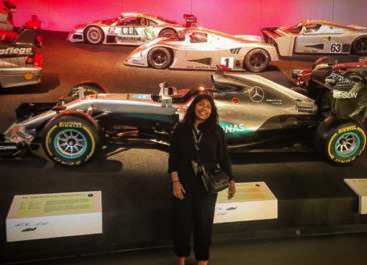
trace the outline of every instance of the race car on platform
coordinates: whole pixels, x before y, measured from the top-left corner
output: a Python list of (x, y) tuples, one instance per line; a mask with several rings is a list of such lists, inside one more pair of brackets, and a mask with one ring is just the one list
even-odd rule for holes
[(363, 57), (357, 62), (338, 63), (337, 59), (328, 56), (324, 56), (316, 60), (311, 69), (294, 69), (292, 72), (292, 76), (297, 86), (304, 87), (308, 86), (310, 82), (314, 82), (322, 86), (329, 86), (325, 79), (333, 73), (342, 75), (344, 77), (349, 77), (363, 81), (367, 81), (367, 58)]
[(261, 37), (248, 35), (236, 36), (207, 29), (201, 28), (188, 28), (180, 33), (178, 38), (158, 38), (138, 47), (130, 53), (124, 61), (124, 65), (144, 67), (150, 67), (158, 69), (163, 69), (167, 68), (176, 69), (207, 70), (215, 70), (218, 64), (225, 65), (235, 71), (240, 71), (247, 70), (253, 72), (259, 72), (264, 70), (273, 61), (278, 61), (278, 56), (274, 46), (263, 42)]
[(352, 25), (345, 25), (323, 20), (305, 20), (292, 27), (273, 27), (261, 29), (266, 42), (274, 44), (276, 46), (280, 56), (292, 56), (295, 54), (349, 54), (353, 53), (358, 54), (367, 54), (367, 27)]
[(157, 16), (136, 12), (121, 13), (120, 16), (112, 19), (98, 20), (91, 23), (77, 25), (69, 34), (67, 38), (70, 42), (86, 42), (93, 44), (139, 45), (149, 40), (159, 37), (166, 37), (177, 36), (177, 32), (196, 24), (197, 20), (194, 15), (184, 15), (184, 19), (186, 20), (186, 25), (182, 25), (176, 22), (165, 19)]
[(35, 46), (37, 36), (37, 32), (34, 30), (26, 29), (20, 33), (14, 41), (10, 45), (7, 41), (4, 43), (0, 41), (0, 87), (5, 88), (36, 84), (41, 82), (42, 70), (42, 56), (39, 48)]
[[(282, 150), (291, 151), (310, 150), (315, 147), (328, 161), (338, 164), (349, 164), (362, 154), (366, 145), (366, 133), (361, 124), (365, 118), (358, 120), (345, 113), (338, 115), (332, 111), (322, 111), (321, 102), (315, 100), (258, 75), (225, 71), (219, 71), (212, 74), (213, 88), (177, 89), (166, 83), (160, 84), (160, 94), (110, 94), (100, 85), (93, 83), (82, 83), (72, 88), (70, 94), (57, 102), (45, 103), (23, 103), (16, 110), (16, 120), (0, 137), (0, 156), (8, 158), (21, 157), (41, 145), (49, 158), (57, 164), (68, 166), (76, 166), (88, 162), (98, 153), (107, 149), (113, 152), (122, 147), (158, 148), (166, 151), (169, 144), (170, 133), (175, 124), (181, 120), (194, 97), (200, 93), (210, 93), (214, 98), (220, 116), (219, 125), (223, 127), (230, 151), (237, 152), (260, 150), (277, 151)], [(367, 104), (365, 98), (361, 113), (366, 113)]]

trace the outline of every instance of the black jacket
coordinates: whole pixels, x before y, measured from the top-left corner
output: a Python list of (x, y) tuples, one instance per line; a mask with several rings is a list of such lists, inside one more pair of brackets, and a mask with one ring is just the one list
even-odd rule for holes
[[(174, 171), (178, 172), (180, 181), (183, 183), (187, 183), (189, 179), (195, 177), (192, 166), (191, 161), (196, 160), (195, 141), (193, 133), (193, 128), (181, 122), (175, 126), (172, 133), (170, 143), (168, 172), (170, 173)], [(231, 165), (228, 154), (227, 146), (225, 141), (223, 129), (218, 124), (214, 130), (208, 132), (204, 131), (199, 146), (199, 152), (198, 154), (201, 162), (206, 165), (214, 165), (219, 164), (222, 170), (226, 172), (230, 180), (233, 180)]]

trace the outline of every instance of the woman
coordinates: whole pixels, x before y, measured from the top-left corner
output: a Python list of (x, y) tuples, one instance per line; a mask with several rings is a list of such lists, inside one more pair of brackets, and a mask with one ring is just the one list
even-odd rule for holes
[[(178, 124), (174, 129), (171, 137), (169, 157), (169, 172), (171, 177), (173, 194), (173, 213), (174, 217), (173, 230), (173, 236), (174, 250), (178, 258), (176, 265), (185, 265), (185, 257), (190, 256), (190, 242), (191, 234), (193, 231), (195, 257), (199, 265), (205, 265), (208, 263), (213, 219), (217, 194), (208, 194), (204, 188), (200, 178), (195, 176), (191, 161), (196, 159), (197, 155), (200, 157), (200, 161), (206, 165), (210, 164), (214, 165), (219, 164), (221, 168), (229, 175), (230, 183), (228, 190), (228, 197), (230, 198), (234, 196), (236, 190), (224, 136), (224, 130), (217, 124), (218, 120), (217, 109), (212, 97), (206, 94), (200, 94), (194, 98), (188, 109), (182, 122)], [(199, 150), (194, 149), (195, 143), (198, 143)]]

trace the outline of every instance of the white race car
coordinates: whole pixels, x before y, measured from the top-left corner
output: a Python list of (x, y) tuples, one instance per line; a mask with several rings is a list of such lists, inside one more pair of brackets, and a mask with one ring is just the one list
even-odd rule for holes
[(276, 49), (272, 44), (264, 43), (261, 37), (248, 35), (237, 36), (202, 28), (189, 28), (179, 33), (178, 38), (159, 38), (151, 41), (133, 50), (123, 63), (132, 66), (150, 67), (160, 69), (167, 68), (201, 70), (215, 70), (217, 65), (225, 65), (235, 71), (242, 71), (245, 69), (249, 71), (256, 72), (262, 71), (273, 61), (279, 60)]
[(305, 20), (292, 27), (275, 27), (262, 29), (265, 41), (269, 43), (273, 44), (277, 47), (280, 56), (291, 56), (295, 54), (348, 54), (352, 53), (359, 54), (367, 54), (367, 27), (352, 25), (346, 25), (324, 20)]
[(167, 20), (160, 17), (136, 12), (131, 12), (127, 13), (123, 13), (118, 17), (111, 19), (94, 21), (93, 23), (78, 25), (69, 34), (67, 39), (71, 42), (87, 42), (93, 44), (98, 44), (139, 45), (149, 40), (159, 37), (164, 37), (177, 36), (177, 32), (196, 24), (196, 17), (192, 15), (183, 15), (186, 21), (186, 25), (183, 25), (176, 22)]

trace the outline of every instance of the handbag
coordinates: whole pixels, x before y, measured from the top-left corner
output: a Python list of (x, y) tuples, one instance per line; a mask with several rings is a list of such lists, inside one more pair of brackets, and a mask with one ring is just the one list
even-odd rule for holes
[(214, 167), (206, 167), (201, 161), (199, 157), (199, 143), (202, 137), (202, 133), (198, 136), (198, 138), (193, 128), (193, 133), (195, 141), (195, 145), (194, 145), (196, 153), (197, 161), (191, 161), (196, 176), (200, 178), (205, 189), (209, 194), (214, 194), (227, 188), (229, 184), (229, 178), (227, 174), (222, 170), (218, 164)]

